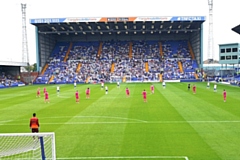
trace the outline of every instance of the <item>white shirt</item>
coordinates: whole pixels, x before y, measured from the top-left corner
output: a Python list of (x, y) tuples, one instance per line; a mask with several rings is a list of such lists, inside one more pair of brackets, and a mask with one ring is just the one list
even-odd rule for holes
[(214, 89), (218, 88), (217, 87), (217, 85), (214, 85)]
[(60, 90), (60, 88), (61, 87), (57, 86), (57, 90)]

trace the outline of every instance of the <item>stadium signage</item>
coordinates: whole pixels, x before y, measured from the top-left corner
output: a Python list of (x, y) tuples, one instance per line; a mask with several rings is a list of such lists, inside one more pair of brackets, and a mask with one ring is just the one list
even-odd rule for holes
[(59, 18), (46, 18), (30, 19), (30, 23), (32, 24), (45, 23), (63, 23), (80, 22), (121, 22), (126, 21), (130, 22), (137, 21), (204, 21), (206, 17), (202, 16), (162, 16), (156, 16), (154, 17), (77, 17)]
[(107, 21), (111, 22), (112, 21), (129, 21), (129, 18), (128, 17), (124, 17), (116, 18), (112, 17), (114, 18), (107, 18)]
[(76, 18), (68, 18), (64, 21), (67, 22), (94, 22), (99, 20), (100, 18), (91, 17), (89, 18), (78, 18), (74, 17)]
[(189, 16), (191, 17), (187, 16), (185, 17), (178, 17), (178, 20), (181, 21), (200, 21), (205, 20), (205, 18), (201, 16)]
[(141, 17), (137, 19), (140, 21), (167, 21), (171, 19), (171, 17)]
[(167, 58), (170, 60), (178, 60), (176, 61), (183, 60), (191, 60), (191, 58)]
[(57, 18), (47, 18), (43, 19), (35, 19), (31, 20), (31, 23), (57, 23), (62, 22), (62, 20)]

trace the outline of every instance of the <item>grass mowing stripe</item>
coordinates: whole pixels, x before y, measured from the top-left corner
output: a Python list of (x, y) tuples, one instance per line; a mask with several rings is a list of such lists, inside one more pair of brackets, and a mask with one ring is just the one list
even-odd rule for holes
[[(123, 103), (118, 103), (118, 95), (121, 93), (122, 89), (117, 89), (111, 85), (109, 88), (109, 94), (105, 95), (104, 89), (97, 92), (101, 94), (94, 94), (100, 96), (96, 99), (98, 100), (88, 99), (94, 102), (81, 112), (66, 123), (74, 123), (80, 120), (79, 117), (84, 117), (92, 121), (93, 125), (89, 126), (79, 126), (80, 128), (64, 126), (56, 130), (57, 133), (62, 131), (68, 132), (68, 135), (75, 135), (75, 130), (78, 130), (78, 137), (73, 140), (70, 140), (73, 138), (68, 136), (64, 137), (64, 135), (58, 135), (60, 139), (64, 139), (64, 141), (72, 141), (71, 145), (66, 147), (71, 150), (70, 155), (80, 156), (87, 155), (85, 156), (91, 155), (93, 151), (97, 155), (102, 155), (104, 151), (100, 151), (103, 147), (100, 146), (104, 145), (106, 150), (108, 149), (117, 154), (118, 148), (116, 145), (112, 145), (117, 143), (121, 144), (121, 137), (123, 133), (122, 130), (126, 124), (123, 124), (115, 126), (110, 126), (107, 124), (103, 124), (99, 126), (98, 121), (102, 121), (104, 116), (106, 122), (111, 121), (111, 118), (116, 117), (122, 117), (121, 120), (125, 117), (126, 112), (125, 112)], [(116, 98), (115, 99), (109, 98), (110, 94), (114, 94)], [(125, 118), (126, 121), (130, 119)], [(107, 137), (110, 135), (115, 135), (113, 136)], [(107, 140), (103, 142), (102, 139)], [(90, 117), (94, 114), (95, 116)], [(90, 143), (91, 141), (94, 145)], [(68, 130), (65, 129), (68, 128)]]
[[(208, 94), (208, 96), (215, 93), (207, 93), (204, 91), (199, 90), (195, 95), (190, 92), (189, 97), (187, 102), (181, 103), (181, 97), (188, 93), (181, 93), (180, 97), (176, 92), (170, 94), (172, 95), (170, 96), (166, 94), (164, 95), (172, 104), (184, 118), (187, 121), (201, 120), (212, 121), (219, 120), (219, 121), (228, 119), (231, 120), (238, 120), (240, 118), (218, 107), (218, 103), (215, 103), (215, 105), (209, 103), (200, 98), (202, 94)], [(237, 124), (227, 123), (213, 123), (189, 123), (203, 140), (217, 153), (220, 157), (224, 157), (224, 159), (232, 158), (229, 159), (235, 159), (231, 154), (239, 155), (239, 150), (237, 146), (240, 143), (238, 139), (231, 137), (236, 137), (239, 133), (239, 125), (237, 125), (237, 130), (229, 128)], [(230, 141), (232, 145), (235, 145), (234, 149), (229, 150), (228, 145), (227, 145)], [(174, 90), (182, 90), (176, 87)], [(225, 131), (230, 129), (230, 132), (222, 132)], [(228, 137), (227, 139), (222, 137)], [(218, 142), (217, 144), (216, 146), (216, 142)], [(225, 102), (220, 102), (223, 103)]]
[[(204, 154), (208, 154), (207, 150), (208, 146), (202, 141), (189, 124), (185, 123), (175, 123), (177, 124), (169, 123), (148, 123), (143, 125), (131, 124), (127, 124), (128, 128), (125, 135), (125, 140), (124, 148), (128, 148), (128, 150), (124, 150), (123, 155), (131, 153), (137, 153), (141, 155), (141, 153), (148, 153), (148, 155), (154, 155), (158, 154), (165, 155), (172, 155), (174, 150), (174, 154), (179, 154), (190, 155), (194, 154), (200, 156), (198, 148), (192, 147), (199, 143), (202, 144), (207, 148), (203, 150), (207, 152)], [(169, 114), (167, 119), (172, 121), (177, 120), (184, 120), (182, 117), (174, 108), (169, 102), (166, 102), (165, 98), (160, 95), (156, 93), (157, 97), (158, 101), (151, 102), (152, 96), (148, 99), (148, 104), (139, 105), (139, 107), (131, 111), (135, 114), (138, 114), (138, 112), (147, 108), (148, 108), (148, 111), (151, 110), (150, 114), (146, 114), (149, 112), (144, 111), (143, 117), (152, 116), (156, 117), (157, 119), (161, 119), (158, 117), (166, 117), (164, 114), (168, 113), (163, 110), (158, 104), (162, 102), (164, 107), (171, 109), (171, 114), (169, 110)], [(156, 89), (160, 92), (164, 92), (164, 95), (169, 93), (167, 89), (164, 90), (160, 84), (155, 84)], [(146, 88), (146, 86), (150, 87), (147, 83), (145, 86), (141, 86)], [(212, 157), (218, 158), (217, 154)], [(167, 88), (171, 88), (171, 85), (168, 85)], [(185, 133), (192, 133), (186, 136)], [(189, 141), (189, 138), (193, 140), (193, 142)]]
[[(0, 118), (2, 118), (10, 120), (10, 124), (16, 123), (15, 122), (15, 120), (18, 119), (25, 123), (27, 127), (27, 125), (29, 122), (29, 117), (31, 117), (32, 113), (37, 112), (37, 114), (40, 118), (42, 113), (42, 112), (45, 113), (45, 116), (54, 116), (55, 114), (59, 116), (60, 115), (64, 115), (69, 112), (65, 112), (69, 110), (71, 114), (74, 114), (74, 110), (70, 109), (72, 107), (71, 103), (75, 105), (75, 100), (74, 96), (75, 90), (65, 85), (66, 86), (60, 88), (63, 93), (66, 91), (67, 92), (72, 92), (72, 93), (69, 99), (63, 99), (59, 97), (57, 97), (56, 90), (56, 86), (58, 85), (52, 85), (50, 86), (43, 86), (40, 88), (46, 87), (49, 93), (51, 103), (44, 103), (44, 97), (37, 98), (35, 97), (35, 93), (28, 94), (25, 96), (23, 96), (27, 99), (20, 99), (21, 101), (19, 102), (19, 97), (15, 97), (17, 101), (13, 101), (14, 105), (10, 105), (9, 104), (7, 108), (2, 108), (2, 106), (1, 105), (2, 113), (1, 111), (2, 114), (7, 113), (5, 117), (1, 116)], [(33, 86), (29, 86), (22, 88), (21, 89), (35, 91), (39, 87)], [(41, 127), (41, 131), (49, 130), (49, 128)], [(79, 89), (84, 90), (85, 88), (83, 89), (84, 86), (79, 86)], [(55, 129), (55, 124), (51, 129), (51, 131)], [(30, 130), (26, 127), (24, 131), (29, 131)], [(67, 105), (68, 106), (66, 111), (62, 108), (64, 107), (65, 109)], [(42, 123), (46, 121), (45, 120), (40, 119)], [(62, 122), (62, 120), (57, 120), (58, 122)], [(8, 90), (12, 92), (12, 89)], [(60, 110), (57, 113), (56, 110)], [(34, 96), (34, 98), (31, 97)], [(17, 109), (20, 108), (22, 109)], [(47, 110), (48, 112), (45, 111)]]
[[(78, 85), (75, 90), (72, 84), (60, 86), (60, 98), (56, 94), (56, 85), (40, 85), (41, 90), (45, 86), (50, 94), (51, 103), (47, 104), (43, 103), (43, 96), (40, 100), (35, 98), (38, 85), (12, 88), (0, 90), (0, 110), (0, 132), (29, 132), (29, 119), (33, 112), (37, 112), (41, 125), (41, 132), (50, 131), (56, 132), (57, 157), (66, 157), (70, 158), (83, 157), (94, 157), (98, 156), (102, 157), (115, 156), (123, 157), (130, 156), (145, 156), (150, 157), (154, 155), (168, 156), (185, 155), (191, 160), (206, 159), (204, 160), (223, 159), (228, 159), (235, 160), (239, 158), (238, 143), (240, 111), (237, 106), (239, 103), (239, 88), (218, 84), (218, 91), (214, 96), (212, 88), (206, 90), (206, 83), (195, 83), (197, 86), (197, 94), (193, 96), (192, 91), (187, 92), (187, 83), (167, 83), (167, 87), (164, 91), (160, 83), (154, 83), (156, 89), (154, 94), (148, 94), (148, 102), (144, 104), (141, 93), (144, 88), (149, 93), (150, 83), (143, 83), (141, 84), (131, 83), (121, 84), (121, 88), (117, 89), (115, 84), (107, 84), (109, 88), (109, 94), (105, 96), (105, 91), (100, 89), (100, 85), (86, 84)], [(227, 103), (223, 103), (221, 92), (224, 87), (228, 91)], [(76, 105), (74, 93), (77, 88), (80, 93), (80, 103)], [(85, 99), (85, 90), (88, 86), (91, 90), (91, 97), (89, 101)], [(129, 87), (131, 93), (130, 98), (126, 98), (125, 93), (125, 87)], [(12, 94), (14, 101), (5, 99)], [(21, 94), (27, 95), (28, 99), (21, 99)]]

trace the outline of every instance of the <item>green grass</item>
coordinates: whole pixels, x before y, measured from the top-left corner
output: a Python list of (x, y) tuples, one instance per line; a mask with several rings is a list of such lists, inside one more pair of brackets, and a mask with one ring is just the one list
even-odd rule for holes
[[(167, 83), (166, 89), (162, 88), (161, 83), (154, 83), (155, 87), (155, 93), (150, 95), (150, 83), (142, 84), (122, 84), (120, 89), (116, 88), (116, 84), (107, 84), (109, 88), (109, 94), (105, 96), (105, 91), (100, 89), (100, 84), (86, 84), (76, 86), (80, 93), (80, 104), (75, 103), (75, 90), (72, 85), (60, 85), (60, 96), (58, 97), (56, 93), (56, 85), (39, 85), (5, 89), (0, 89), (0, 133), (21, 133), (30, 132), (29, 127), (29, 120), (35, 111), (40, 121), (41, 128), (40, 132), (55, 132), (56, 140), (57, 159), (80, 159), (80, 157), (94, 157), (97, 159), (122, 159), (145, 159), (174, 160), (187, 159), (183, 157), (186, 157), (190, 160), (239, 160), (240, 154), (240, 88), (232, 86), (218, 84), (218, 93), (213, 93), (213, 83), (210, 89), (206, 89), (206, 83), (195, 83), (197, 87), (197, 93), (195, 94), (187, 90), (187, 83)], [(36, 98), (36, 89), (40, 87), (42, 93), (43, 87), (47, 88), (51, 102), (49, 104), (45, 103), (43, 97)], [(144, 88), (148, 93), (148, 102), (144, 104), (141, 93)], [(88, 86), (91, 90), (91, 95), (90, 99), (85, 99), (85, 90)], [(227, 102), (223, 102), (222, 92), (225, 88), (227, 92)], [(126, 98), (125, 93), (126, 86), (130, 89), (130, 98)]]

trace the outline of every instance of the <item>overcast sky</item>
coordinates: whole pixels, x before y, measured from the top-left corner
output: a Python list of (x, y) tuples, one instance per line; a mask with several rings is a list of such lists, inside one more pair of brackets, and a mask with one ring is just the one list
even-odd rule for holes
[[(206, 20), (203, 25), (204, 29), (203, 42), (204, 60), (207, 59), (208, 31), (208, 0), (118, 0), (120, 1), (112, 0), (37, 0), (5, 0), (0, 2), (2, 7), (0, 14), (1, 23), (0, 28), (1, 34), (0, 38), (1, 52), (1, 57), (0, 61), (15, 61), (22, 62), (22, 22), (21, 3), (27, 3), (27, 34), (30, 65), (36, 62), (35, 27), (29, 23), (29, 19), (38, 18), (54, 18), (77, 17), (107, 17), (109, 16), (114, 17), (121, 16), (119, 17), (140, 16), (206, 16)], [(240, 43), (240, 35), (232, 31), (231, 29), (239, 24), (240, 22), (238, 11), (239, 11), (239, 0), (230, 0), (226, 1), (222, 0), (215, 0), (213, 7), (213, 17), (214, 25), (213, 23), (214, 35), (214, 48), (215, 56), (218, 60), (218, 44), (231, 43)]]

